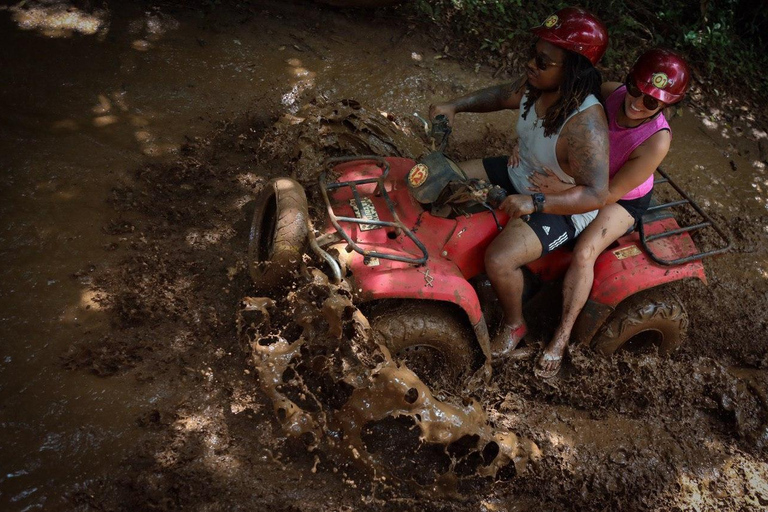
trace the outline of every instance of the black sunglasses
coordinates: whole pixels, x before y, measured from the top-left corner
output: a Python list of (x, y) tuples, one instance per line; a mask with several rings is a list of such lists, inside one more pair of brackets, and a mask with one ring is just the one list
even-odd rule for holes
[(642, 96), (643, 98), (643, 103), (644, 107), (648, 110), (655, 110), (661, 107), (666, 106), (661, 102), (653, 97), (643, 93), (635, 84), (631, 78), (628, 78), (625, 83), (627, 93), (631, 96), (636, 98)]
[(544, 71), (550, 66), (560, 66), (563, 64), (550, 61), (542, 54), (537, 52), (536, 44), (532, 43), (529, 49), (529, 57), (534, 60), (536, 65), (539, 70)]

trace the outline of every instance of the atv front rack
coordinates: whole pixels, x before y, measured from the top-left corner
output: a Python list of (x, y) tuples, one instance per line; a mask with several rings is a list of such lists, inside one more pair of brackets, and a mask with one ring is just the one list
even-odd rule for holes
[[(353, 250), (367, 258), (377, 258), (397, 261), (417, 265), (424, 265), (429, 257), (426, 247), (418, 239), (400, 220), (395, 210), (395, 206), (388, 194), (384, 183), (389, 173), (390, 168), (389, 164), (384, 158), (377, 156), (354, 156), (331, 158), (325, 161), (324, 165), (328, 166), (353, 161), (372, 161), (383, 171), (379, 176), (369, 178), (340, 182), (327, 182), (327, 172), (323, 172), (320, 177), (320, 189), (326, 206), (329, 219), (337, 231), (346, 241)], [(397, 234), (403, 233), (412, 241), (422, 254), (421, 257), (398, 255), (366, 250), (357, 245), (340, 224), (340, 222), (394, 228)], [(364, 218), (337, 216), (334, 211), (328, 195), (328, 191), (347, 187), (351, 189), (358, 212), (365, 212), (358, 186), (371, 183), (377, 183), (374, 194), (383, 197), (393, 221), (386, 221)]]
[[(702, 217), (703, 222), (647, 236), (644, 231), (643, 218), (638, 225), (638, 230), (641, 244), (652, 260), (662, 265), (669, 266), (678, 265), (702, 259), (706, 257), (726, 252), (731, 248), (732, 244), (721, 228), (716, 225), (712, 218), (703, 211), (700, 206), (679, 187), (661, 167), (656, 169), (662, 178), (654, 181), (654, 187), (659, 184), (669, 184), (683, 199), (653, 205), (648, 208), (647, 213), (651, 214), (680, 205), (688, 204)], [(708, 227), (714, 229), (725, 245), (716, 249), (701, 252), (684, 257), (670, 260), (662, 259), (651, 250), (648, 243), (652, 241)]]

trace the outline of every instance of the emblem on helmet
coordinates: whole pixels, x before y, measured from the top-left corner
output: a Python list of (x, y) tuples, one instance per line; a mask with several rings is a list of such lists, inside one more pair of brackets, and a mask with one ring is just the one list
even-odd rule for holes
[(408, 178), (408, 182), (413, 188), (417, 188), (424, 184), (429, 174), (429, 171), (427, 166), (423, 164), (417, 164), (409, 171)]
[(554, 27), (558, 22), (559, 20), (558, 16), (553, 14), (548, 17), (543, 24), (545, 27), (550, 28)]
[(669, 81), (668, 76), (664, 73), (659, 72), (652, 75), (652, 83), (656, 88), (663, 89), (668, 85)]

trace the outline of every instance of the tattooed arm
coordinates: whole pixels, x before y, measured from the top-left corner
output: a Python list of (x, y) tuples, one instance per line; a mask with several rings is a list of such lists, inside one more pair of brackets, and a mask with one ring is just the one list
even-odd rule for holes
[(503, 84), (483, 89), (441, 104), (430, 105), (429, 112), (430, 119), (441, 114), (448, 116), (449, 124), (453, 124), (454, 115), (461, 112), (474, 112), (478, 113), (489, 112), (507, 109), (519, 109), (522, 96), (524, 91), (525, 76), (512, 83)]
[[(602, 106), (595, 105), (572, 117), (563, 128), (557, 146), (558, 159), (563, 169), (575, 179), (575, 186), (561, 192), (546, 194), (544, 212), (554, 214), (567, 215), (587, 212), (602, 207), (605, 203), (608, 196), (608, 186), (609, 150), (607, 122)], [(528, 207), (531, 211), (523, 211), (522, 214), (532, 213), (533, 209), (532, 199)]]

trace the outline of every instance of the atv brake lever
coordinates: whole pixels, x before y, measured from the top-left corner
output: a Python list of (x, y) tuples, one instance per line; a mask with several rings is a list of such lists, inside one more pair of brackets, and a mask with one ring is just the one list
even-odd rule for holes
[(496, 224), (498, 231), (502, 231), (504, 229), (503, 228), (498, 220), (495, 210), (491, 205), (486, 202), (483, 202), (482, 205), (483, 206), (490, 211), (493, 218)]
[[(489, 209), (492, 213), (496, 222), (498, 229), (503, 230), (495, 215), (495, 209), (499, 207), (504, 200), (508, 195), (507, 191), (498, 185), (494, 185), (488, 193), (486, 197), (487, 198), (485, 203), (483, 203), (485, 207)], [(528, 222), (531, 216), (527, 214), (520, 217), (523, 221)]]
[(429, 122), (423, 117), (419, 114), (415, 112), (413, 114), (414, 118), (415, 117), (423, 123), (424, 127), (425, 135), (429, 135), (430, 133)]

